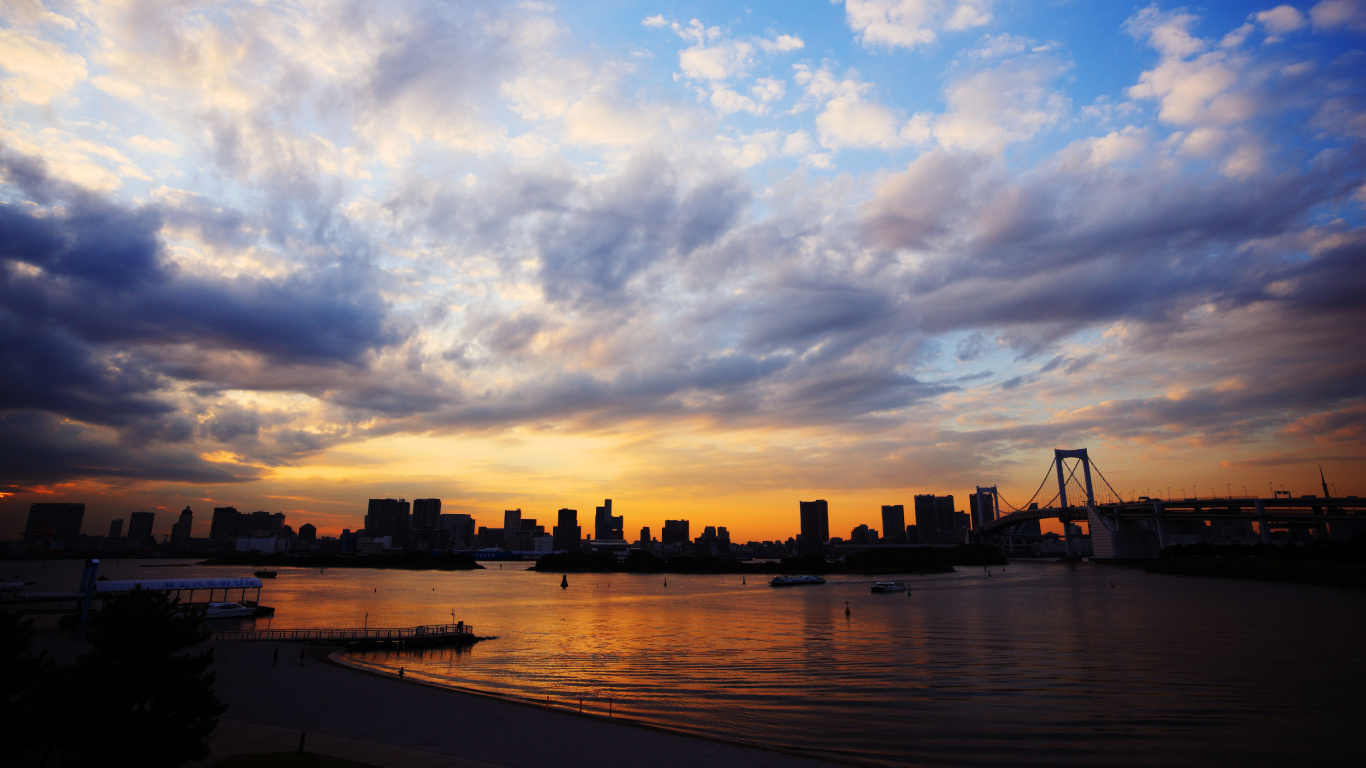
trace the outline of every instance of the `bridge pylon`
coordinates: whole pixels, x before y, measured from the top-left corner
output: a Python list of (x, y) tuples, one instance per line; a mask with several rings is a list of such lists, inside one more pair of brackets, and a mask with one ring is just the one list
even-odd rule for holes
[(1055, 463), (1059, 486), (1059, 501), (1062, 508), (1068, 507), (1066, 484), (1067, 477), (1064, 471), (1063, 459), (1068, 458), (1080, 459), (1082, 464), (1086, 494), (1086, 506), (1091, 508), (1095, 505), (1091, 474), (1091, 467), (1086, 447), (1078, 449), (1054, 449)]

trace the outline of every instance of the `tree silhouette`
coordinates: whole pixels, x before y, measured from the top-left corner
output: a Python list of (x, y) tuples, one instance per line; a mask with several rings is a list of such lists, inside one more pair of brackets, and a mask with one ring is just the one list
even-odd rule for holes
[(213, 691), (212, 649), (189, 652), (209, 637), (200, 627), (200, 616), (179, 612), (175, 602), (162, 593), (137, 589), (112, 599), (87, 634), (93, 650), (62, 671), (68, 690), (80, 703), (79, 726), (70, 729), (60, 749), (73, 757), (102, 762), (113, 759), (152, 768), (176, 766), (208, 755), (207, 741), (225, 708)]

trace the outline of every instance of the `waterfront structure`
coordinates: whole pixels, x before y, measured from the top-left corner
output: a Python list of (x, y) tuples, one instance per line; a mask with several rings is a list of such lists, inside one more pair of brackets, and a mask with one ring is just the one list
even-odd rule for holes
[(799, 501), (800, 521), (800, 528), (803, 544), (803, 549), (808, 552), (821, 552), (822, 547), (829, 539), (828, 504), (825, 499), (810, 501)]
[(180, 514), (177, 522), (173, 525), (171, 535), (171, 547), (176, 552), (188, 551), (190, 547), (191, 532), (193, 521), (193, 513), (188, 504)]
[(612, 499), (605, 499), (604, 505), (596, 508), (594, 531), (595, 540), (624, 540), (624, 516), (612, 516)]
[(31, 504), (23, 536), (23, 547), (27, 550), (63, 550), (72, 548), (80, 535), (80, 529), (85, 509), (85, 503), (65, 503), (39, 502)]
[(402, 499), (387, 499), (369, 499), (367, 513), (364, 519), (364, 534), (372, 538), (388, 536), (392, 542), (396, 542), (400, 547), (409, 540), (410, 522), (410, 503)]
[(130, 514), (127, 538), (136, 541), (136, 547), (146, 546), (154, 542), (153, 530), (155, 518), (155, 513), (141, 511)]
[(906, 543), (905, 531), (906, 527), (904, 509), (903, 505), (885, 505), (881, 506), (882, 528), (888, 541), (892, 543)]
[(681, 546), (690, 542), (690, 521), (682, 519), (680, 520), (665, 520), (661, 535), (661, 544), (666, 546), (673, 545)]
[(996, 486), (989, 487), (978, 487), (977, 492), (969, 495), (969, 514), (971, 518), (972, 527), (974, 531), (980, 530), (983, 526), (995, 520), (999, 515), (999, 507)]

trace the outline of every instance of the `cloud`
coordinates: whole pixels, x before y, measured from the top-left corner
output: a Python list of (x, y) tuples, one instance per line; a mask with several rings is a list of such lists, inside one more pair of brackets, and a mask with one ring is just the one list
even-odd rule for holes
[(1366, 5), (1359, 0), (1322, 0), (1310, 8), (1310, 19), (1316, 29), (1331, 29), (1343, 27), (1359, 31), (1366, 30)]
[(46, 104), (87, 77), (88, 71), (83, 57), (69, 53), (56, 44), (14, 29), (0, 29), (0, 67), (10, 75), (0, 82), (0, 88), (12, 98), (38, 104)]
[(858, 34), (861, 43), (868, 47), (912, 48), (934, 42), (937, 38), (937, 29), (959, 31), (988, 24), (993, 19), (991, 9), (993, 0), (845, 0), (846, 23)]

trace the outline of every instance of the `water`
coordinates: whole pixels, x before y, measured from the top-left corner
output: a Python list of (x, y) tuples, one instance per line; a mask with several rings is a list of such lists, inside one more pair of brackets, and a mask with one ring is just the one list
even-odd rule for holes
[[(912, 593), (872, 594), (869, 577), (835, 576), (824, 586), (770, 588), (764, 579), (725, 575), (570, 574), (568, 590), (559, 588), (560, 575), (523, 571), (523, 564), (458, 573), (286, 568), (263, 591), (263, 602), (277, 607), (273, 627), (404, 626), (462, 620), (495, 639), (464, 650), (355, 653), (354, 662), (446, 685), (480, 689), (557, 706), (622, 716), (693, 733), (884, 765), (1028, 765), (1355, 764), (1353, 743), (1365, 673), (1366, 593), (1333, 588), (1153, 575), (1133, 567), (1014, 562), (1004, 571), (964, 568), (953, 574), (903, 577)], [(249, 575), (250, 568), (143, 568), (107, 560), (104, 572), (112, 578)], [(79, 563), (47, 563), (45, 568), (70, 571), (71, 589), (79, 577)]]

